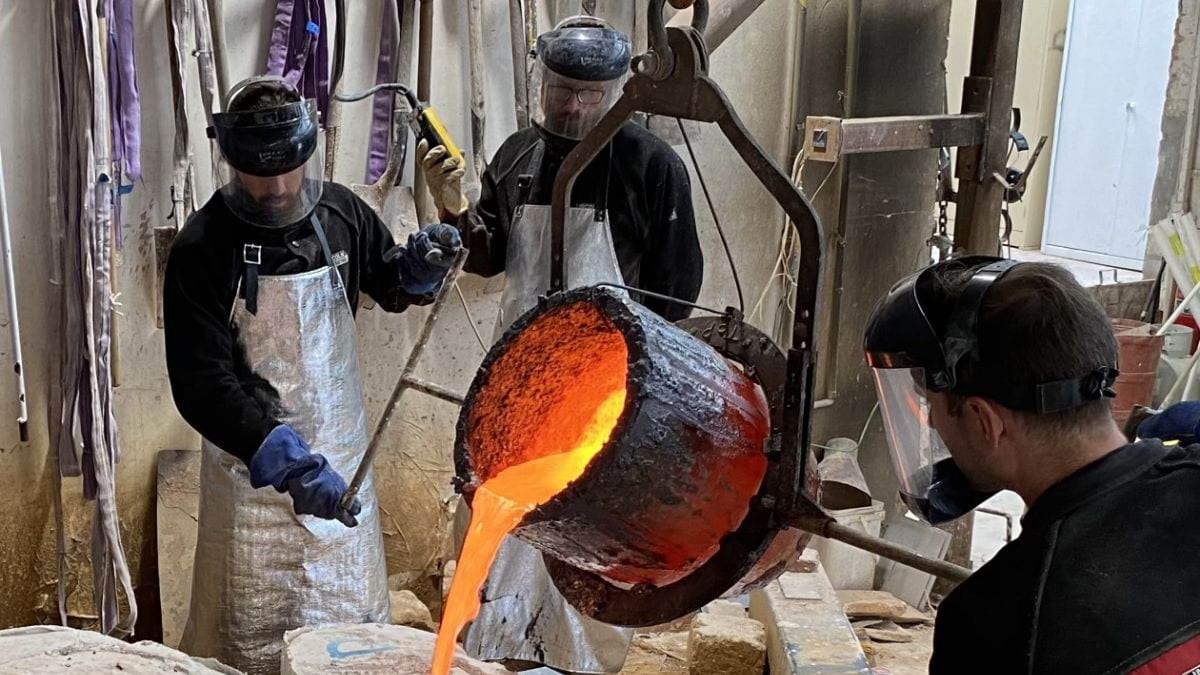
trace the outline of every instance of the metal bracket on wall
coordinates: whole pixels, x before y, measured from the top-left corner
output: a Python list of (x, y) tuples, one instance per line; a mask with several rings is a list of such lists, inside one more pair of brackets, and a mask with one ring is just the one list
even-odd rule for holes
[(984, 141), (987, 119), (983, 113), (919, 115), (847, 119), (811, 115), (806, 119), (804, 145), (805, 156), (809, 159), (826, 162), (834, 162), (845, 155), (980, 145)]

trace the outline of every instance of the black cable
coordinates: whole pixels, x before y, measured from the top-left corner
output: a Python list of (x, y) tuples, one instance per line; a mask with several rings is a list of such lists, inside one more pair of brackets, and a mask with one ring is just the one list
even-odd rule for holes
[(334, 43), (333, 65), (329, 91), (335, 92), (344, 72), (345, 58), (345, 51), (347, 31), (346, 27), (348, 19), (346, 15), (346, 7), (345, 0), (335, 0), (336, 26), (335, 30)]
[(694, 167), (704, 195), (712, 216), (727, 258), (735, 285), (738, 298), (739, 309), (744, 316), (745, 312), (744, 298), (739, 276), (734, 260), (722, 226), (718, 217), (711, 197), (688, 136), (681, 119), (676, 118), (677, 124), (683, 137), (689, 155)]

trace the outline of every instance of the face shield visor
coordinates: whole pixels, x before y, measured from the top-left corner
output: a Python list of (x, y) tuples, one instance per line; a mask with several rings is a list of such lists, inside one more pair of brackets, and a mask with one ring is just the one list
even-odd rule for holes
[(315, 208), (323, 189), (323, 143), (319, 132), (316, 101), (302, 100), (262, 110), (219, 113), (214, 115), (212, 131), (220, 151), (217, 166), (220, 190), (227, 205), (241, 219), (251, 224), (268, 227), (281, 227), (301, 221)]
[(966, 514), (995, 493), (975, 490), (951, 457), (950, 451), (938, 431), (937, 424), (946, 422), (940, 418), (945, 409), (934, 413), (926, 386), (926, 372), (923, 367), (908, 368), (872, 368), (891, 459), (899, 484), (901, 498), (914, 514), (932, 524), (947, 522)]
[(631, 44), (629, 38), (602, 20), (591, 17), (581, 16), (566, 19), (552, 30), (539, 36), (536, 44), (537, 64), (533, 71), (532, 85), (539, 93), (533, 113), (534, 122), (552, 134), (572, 140), (581, 140), (620, 97), (621, 87), (628, 72), (631, 58)]
[(535, 70), (535, 81), (540, 93), (534, 113), (534, 121), (545, 130), (557, 136), (578, 141), (593, 129), (606, 112), (610, 109), (620, 95), (623, 78), (607, 81), (588, 81), (569, 78), (539, 65)]

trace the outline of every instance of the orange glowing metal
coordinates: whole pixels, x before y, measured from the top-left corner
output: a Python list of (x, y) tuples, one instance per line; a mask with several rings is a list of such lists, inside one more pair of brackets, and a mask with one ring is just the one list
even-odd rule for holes
[(622, 376), (619, 386), (610, 387), (608, 392), (592, 390), (592, 396), (603, 395), (587, 423), (582, 429), (571, 450), (539, 457), (505, 469), (481, 485), (475, 493), (472, 505), (472, 517), (440, 626), (431, 671), (432, 675), (448, 675), (458, 635), (467, 623), (475, 618), (480, 608), (479, 595), (502, 540), (528, 513), (560, 492), (581, 475), (589, 463), (608, 440), (625, 405), (626, 393)]

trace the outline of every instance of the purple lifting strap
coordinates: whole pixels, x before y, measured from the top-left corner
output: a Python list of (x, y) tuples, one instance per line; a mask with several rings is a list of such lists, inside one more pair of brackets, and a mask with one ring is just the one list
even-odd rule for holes
[(303, 96), (316, 99), (323, 123), (326, 117), (329, 92), (328, 53), (325, 27), (327, 23), (324, 0), (277, 0), (275, 20), (266, 66), (267, 74), (280, 76), (297, 87)]
[[(393, 126), (392, 122), (395, 109), (395, 94), (391, 91), (379, 91), (374, 95), (369, 139), (366, 184), (374, 184), (386, 169), (392, 138)], [(384, 15), (381, 28), (375, 84), (389, 83), (395, 81), (398, 42), (397, 27), (404, 20), (402, 0), (385, 0)], [(394, 21), (392, 17), (398, 17), (399, 21)]]
[(109, 51), (108, 68), (112, 131), (113, 161), (124, 176), (133, 181), (141, 178), (140, 150), (140, 107), (135, 62), (135, 29), (133, 23), (133, 0), (106, 0), (106, 13), (108, 17), (108, 37)]

